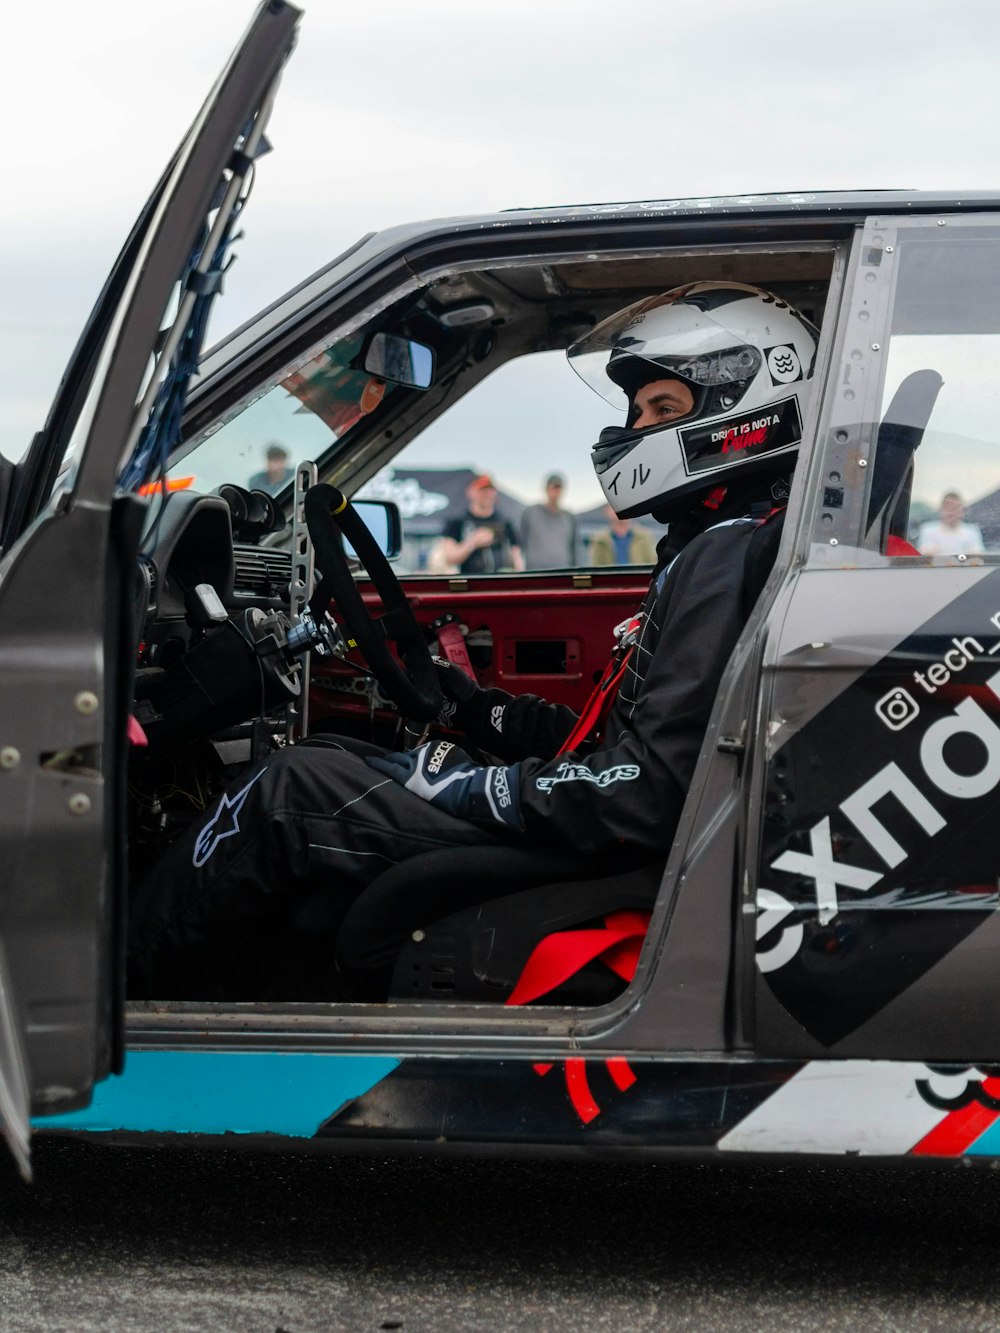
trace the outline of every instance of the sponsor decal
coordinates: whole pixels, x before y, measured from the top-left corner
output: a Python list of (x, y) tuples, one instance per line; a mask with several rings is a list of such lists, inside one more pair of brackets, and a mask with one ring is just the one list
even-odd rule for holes
[[(985, 577), (912, 634), (786, 741), (769, 763), (765, 832), (757, 904), (758, 965), (775, 997), (816, 1039), (831, 1046), (898, 997), (1000, 907), (1000, 822), (995, 818), (1000, 768), (1000, 570)], [(802, 687), (789, 678), (789, 691)]]
[(773, 385), (788, 384), (802, 379), (802, 366), (795, 348), (791, 345), (781, 345), (764, 349), (767, 366)]
[(494, 705), (491, 710), (491, 723), (498, 732), (502, 732), (502, 726), (505, 709), (505, 705)]
[(924, 1099), (919, 1090), (921, 1081), (928, 1079), (928, 1067), (922, 1063), (854, 1060), (835, 1061), (811, 1061), (721, 1137), (717, 1147), (724, 1151), (749, 1152), (785, 1152), (898, 1156), (913, 1152), (940, 1126), (948, 1113)]
[(890, 731), (899, 731), (919, 715), (919, 706), (909, 692), (903, 687), (894, 687), (873, 705), (876, 716)]
[(497, 805), (502, 809), (509, 809), (512, 804), (512, 797), (507, 774), (508, 770), (502, 766), (491, 769), (493, 794)]
[(747, 410), (723, 419), (679, 429), (678, 434), (686, 470), (690, 474), (708, 471), (723, 465), (734, 456), (756, 456), (775, 452), (795, 446), (801, 441), (801, 421), (796, 398), (788, 398), (763, 409)]
[(432, 774), (438, 774), (440, 771), (449, 753), (455, 746), (449, 742), (440, 742), (428, 759), (427, 764), (427, 771)]
[(595, 772), (582, 763), (562, 762), (553, 777), (541, 777), (536, 780), (537, 789), (546, 791), (561, 783), (581, 781), (590, 783), (603, 789), (617, 782), (636, 780), (640, 774), (639, 765), (617, 765), (607, 769)]
[(371, 377), (366, 383), (361, 395), (359, 406), (361, 413), (365, 415), (371, 413), (380, 405), (384, 398), (387, 386), (386, 381)]
[(240, 832), (239, 817), (251, 789), (267, 769), (266, 765), (238, 792), (231, 796), (224, 793), (214, 816), (202, 829), (196, 840), (191, 863), (197, 868), (203, 866), (213, 854), (220, 842)]

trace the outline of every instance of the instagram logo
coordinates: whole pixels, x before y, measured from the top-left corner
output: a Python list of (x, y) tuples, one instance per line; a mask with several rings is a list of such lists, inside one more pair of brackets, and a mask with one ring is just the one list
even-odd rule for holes
[(899, 731), (909, 724), (919, 713), (919, 705), (906, 689), (898, 687), (889, 691), (874, 705), (875, 713), (887, 728), (893, 731)]

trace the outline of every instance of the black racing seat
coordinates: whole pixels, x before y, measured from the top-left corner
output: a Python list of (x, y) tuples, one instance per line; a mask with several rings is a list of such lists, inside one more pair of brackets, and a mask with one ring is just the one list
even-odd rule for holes
[[(510, 993), (535, 945), (547, 935), (622, 910), (650, 910), (662, 878), (664, 857), (651, 861), (622, 849), (609, 854), (584, 857), (569, 850), (497, 844), (441, 848), (410, 858), (380, 875), (356, 900), (341, 923), (336, 946), (337, 969), (347, 997), (360, 1000), (457, 1000), (502, 1002)], [(563, 1003), (601, 1003), (622, 987), (615, 975), (595, 965), (598, 982), (587, 976), (571, 988), (580, 997), (567, 999), (564, 986), (556, 998)]]

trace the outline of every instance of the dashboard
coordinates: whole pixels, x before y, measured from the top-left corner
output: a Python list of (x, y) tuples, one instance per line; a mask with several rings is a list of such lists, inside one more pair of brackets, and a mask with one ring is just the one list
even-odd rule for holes
[(261, 542), (286, 530), (284, 514), (268, 494), (227, 484), (210, 495), (185, 490), (170, 493), (163, 507), (153, 505), (138, 567), (135, 608), (139, 628), (135, 700), (135, 714), (152, 740), (183, 741), (260, 714), (263, 707), (285, 703), (299, 693), (299, 672), (287, 646), (291, 550)]

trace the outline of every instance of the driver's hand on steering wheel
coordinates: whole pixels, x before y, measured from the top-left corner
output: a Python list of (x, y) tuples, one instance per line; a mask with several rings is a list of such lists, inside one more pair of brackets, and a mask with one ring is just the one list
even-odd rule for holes
[(524, 826), (520, 810), (518, 766), (484, 766), (476, 764), (462, 749), (450, 742), (441, 740), (428, 742), (414, 750), (366, 757), (368, 765), (435, 807), (466, 821), (495, 828), (498, 824), (509, 831), (523, 831)]

